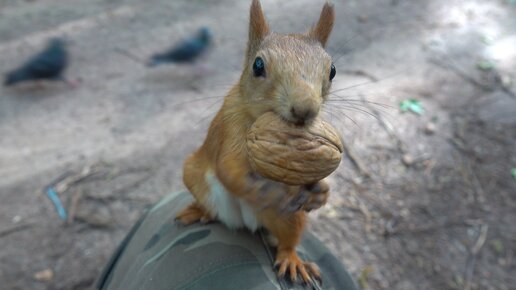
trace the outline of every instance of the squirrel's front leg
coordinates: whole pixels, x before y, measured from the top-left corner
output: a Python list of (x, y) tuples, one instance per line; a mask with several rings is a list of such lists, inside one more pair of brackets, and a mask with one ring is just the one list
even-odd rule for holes
[(275, 207), (278, 213), (290, 213), (302, 210), (308, 212), (319, 208), (326, 204), (329, 194), (329, 185), (323, 180), (313, 184), (302, 186), (290, 186), (280, 183), (278, 183), (263, 177), (256, 173), (252, 173), (249, 177), (250, 182), (258, 184), (259, 193), (257, 198), (265, 199), (269, 202), (263, 202), (261, 210), (270, 207)]
[(223, 152), (217, 163), (216, 173), (219, 179), (232, 194), (247, 201), (255, 208), (259, 210), (274, 208), (280, 213), (289, 213), (301, 210), (306, 211), (310, 211), (319, 208), (325, 204), (328, 198), (329, 188), (328, 184), (323, 180), (311, 185), (299, 186), (291, 186), (265, 178), (253, 171), (249, 163), (245, 154), (235, 154), (238, 152)]
[(284, 204), (292, 190), (287, 185), (264, 178), (253, 171), (248, 162), (244, 154), (221, 154), (222, 157), (218, 160), (216, 169), (217, 177), (227, 189), (230, 192), (235, 196), (247, 201), (253, 208), (260, 210), (271, 207), (276, 204)]

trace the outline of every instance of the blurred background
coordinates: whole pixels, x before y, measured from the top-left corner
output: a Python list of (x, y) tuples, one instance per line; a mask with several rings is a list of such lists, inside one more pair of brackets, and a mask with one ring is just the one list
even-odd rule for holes
[[(239, 77), (246, 42), (249, 1), (235, 0), (146, 1), (124, 0), (0, 0), (0, 72), (4, 75), (25, 64), (24, 73), (38, 64), (60, 57), (60, 53), (36, 57), (53, 37), (65, 39), (68, 64), (51, 68), (51, 81), (26, 81), (0, 88), (0, 281), (3, 289), (91, 289), (110, 255), (143, 211), (167, 193), (183, 189), (181, 168), (184, 157), (202, 142), (207, 128), (224, 95)], [(331, 177), (332, 190), (330, 204), (311, 214), (310, 227), (342, 261), (362, 289), (516, 289), (516, 209), (516, 2), (512, 0), (473, 1), (413, 0), (335, 1), (337, 20), (328, 48), (338, 70), (325, 112), (327, 118), (342, 134), (347, 152), (339, 169)], [(303, 32), (317, 20), (323, 0), (280, 1), (261, 0), (272, 29), (279, 32)], [(182, 64), (170, 58), (161, 66), (147, 67), (152, 55), (193, 42), (200, 27), (208, 27), (211, 36), (208, 49)]]

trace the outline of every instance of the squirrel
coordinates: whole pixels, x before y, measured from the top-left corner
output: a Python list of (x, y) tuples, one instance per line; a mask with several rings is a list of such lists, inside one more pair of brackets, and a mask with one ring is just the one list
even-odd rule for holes
[(288, 274), (292, 282), (296, 282), (299, 274), (303, 283), (322, 282), (319, 268), (313, 263), (303, 261), (297, 254), (295, 248), (299, 244), (306, 222), (306, 212), (319, 208), (326, 203), (329, 192), (328, 184), (323, 180), (315, 184), (300, 186), (288, 185), (263, 178), (251, 168), (246, 147), (246, 135), (253, 122), (264, 113), (273, 111), (286, 121), (301, 126), (308, 124), (318, 116), (321, 106), (327, 98), (336, 71), (330, 56), (324, 49), (332, 30), (335, 17), (333, 5), (327, 2), (324, 6), (317, 24), (305, 34), (278, 34), (270, 31), (259, 0), (252, 0), (250, 12), (249, 35), (243, 72), (238, 82), (226, 95), (222, 106), (212, 121), (205, 140), (201, 147), (186, 159), (183, 169), (183, 182), (196, 200), (176, 215), (176, 219), (185, 226), (197, 222), (206, 223), (217, 219), (231, 229), (244, 228), (254, 231), (263, 226), (277, 241), (277, 252), (274, 265), (280, 278)]

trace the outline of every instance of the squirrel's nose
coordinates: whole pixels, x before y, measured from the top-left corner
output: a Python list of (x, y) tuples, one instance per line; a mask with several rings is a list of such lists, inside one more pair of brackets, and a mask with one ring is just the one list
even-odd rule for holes
[(316, 115), (317, 114), (315, 110), (309, 107), (292, 106), (290, 111), (293, 120), (296, 125), (303, 125), (314, 119)]

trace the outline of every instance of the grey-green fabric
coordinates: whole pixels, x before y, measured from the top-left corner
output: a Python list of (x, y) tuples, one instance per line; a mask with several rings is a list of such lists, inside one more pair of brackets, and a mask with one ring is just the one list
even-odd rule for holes
[[(273, 269), (274, 249), (266, 243), (264, 230), (253, 234), (246, 230), (232, 231), (218, 223), (203, 225), (180, 226), (174, 220), (175, 215), (192, 201), (192, 196), (187, 192), (178, 192), (167, 196), (151, 208), (132, 229), (113, 256), (98, 283), (98, 289), (107, 290), (170, 290), (174, 289), (203, 290), (226, 290), (311, 289), (307, 286), (292, 284), (284, 279), (278, 279)], [(307, 232), (297, 250), (301, 258), (317, 263), (321, 270), (324, 283), (315, 289), (344, 290), (353, 290), (357, 289), (342, 265), (317, 238)]]

